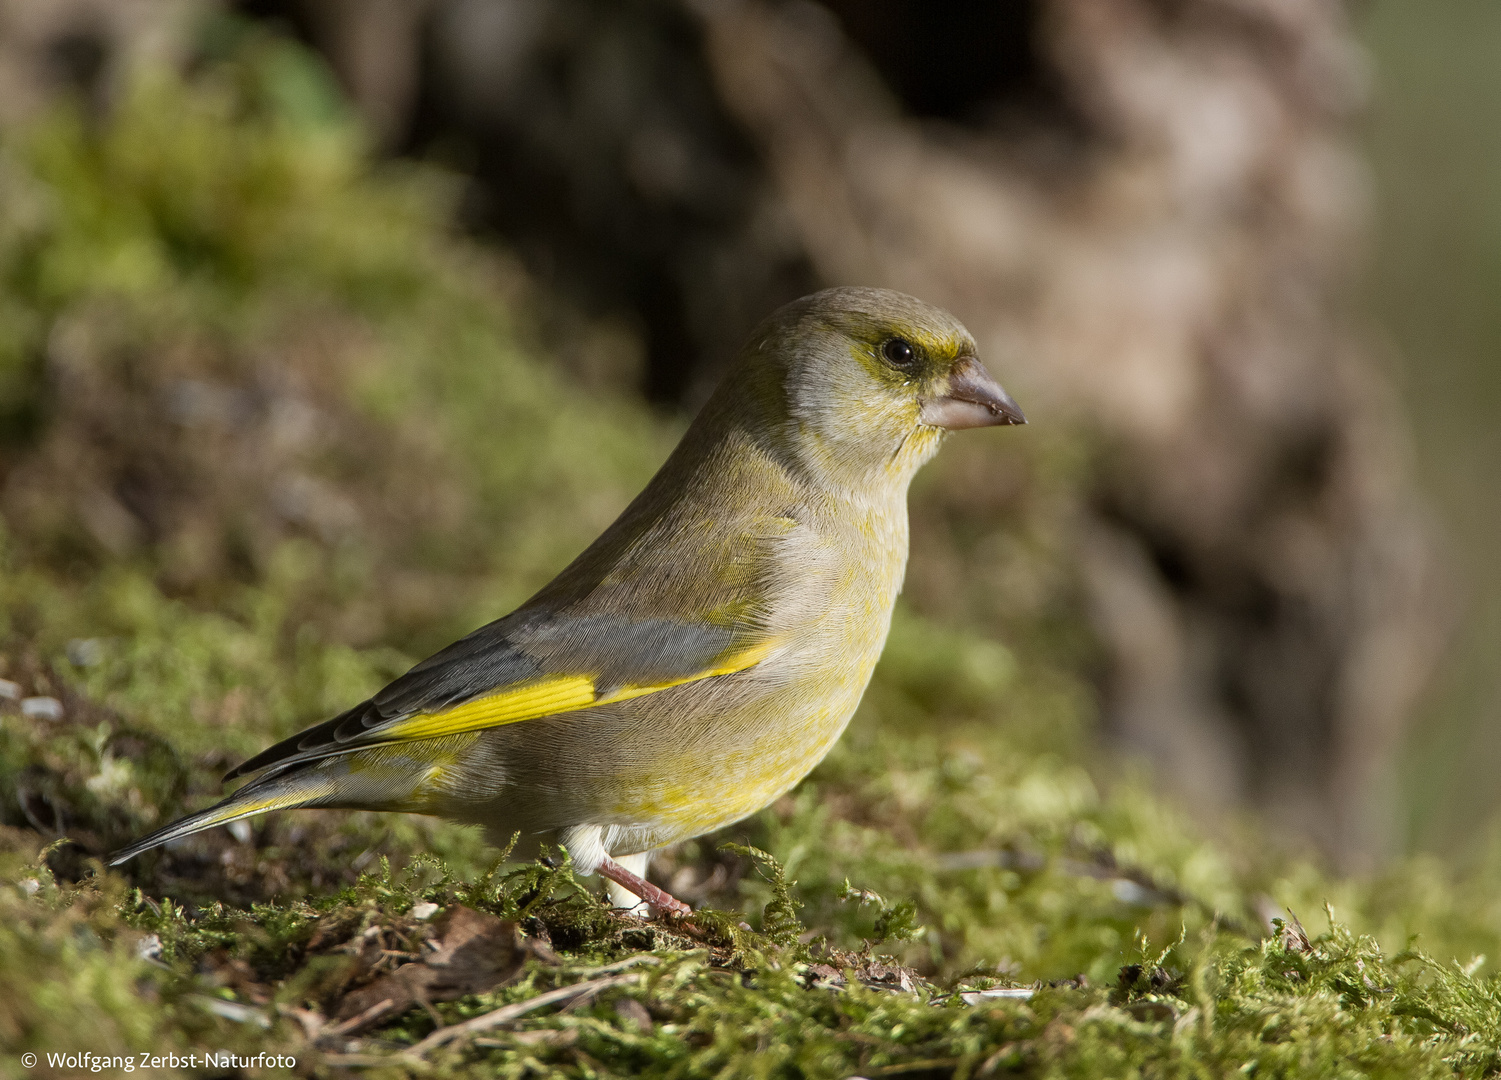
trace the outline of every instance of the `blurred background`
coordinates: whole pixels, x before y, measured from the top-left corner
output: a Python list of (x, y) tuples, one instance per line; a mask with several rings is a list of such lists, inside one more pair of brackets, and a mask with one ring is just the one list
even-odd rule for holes
[[(518, 603), (606, 523), (650, 473), (754, 323), (776, 305), (830, 283), (900, 288), (955, 311), (1034, 423), (1022, 432), (955, 440), (913, 491), (914, 555), (892, 651), (866, 712), (911, 724), (894, 693), (1036, 750), (1093, 760), (1102, 747), (1141, 762), (1154, 787), (1209, 820), (1251, 810), (1281, 838), (1355, 870), (1419, 848), (1458, 852), (1498, 807), (1501, 754), (1501, 426), (1501, 11), (1486, 0), (998, 0), (993, 4), (907, 0), (2, 0), (0, 10), (0, 496), (9, 572), (6, 679), (45, 686), (54, 645), (114, 709), (132, 710), (131, 649), (157, 599), (261, 626), (308, 678), (269, 703), (234, 680), (182, 691), (182, 716), (228, 733), (196, 750), (201, 768), (339, 706), (342, 695)], [(16, 781), (25, 822), (60, 829), (66, 787), (30, 765)], [(960, 691), (942, 664), (957, 654), (969, 668)]]

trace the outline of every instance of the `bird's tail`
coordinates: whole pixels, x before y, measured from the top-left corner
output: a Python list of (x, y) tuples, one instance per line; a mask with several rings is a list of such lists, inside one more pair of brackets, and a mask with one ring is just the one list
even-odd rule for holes
[(107, 857), (109, 865), (119, 865), (148, 850), (206, 829), (275, 810), (323, 804), (333, 795), (332, 785), (324, 778), (304, 774), (295, 774), (291, 776), (270, 778), (249, 785), (215, 805), (177, 820), (126, 847), (113, 852)]

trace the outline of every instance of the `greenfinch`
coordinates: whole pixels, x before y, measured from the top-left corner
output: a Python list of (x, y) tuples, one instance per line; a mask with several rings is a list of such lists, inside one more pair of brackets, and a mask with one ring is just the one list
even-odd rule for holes
[(728, 825), (766, 806), (801, 780), (830, 751), (857, 707), (883, 648), (908, 556), (907, 489), (951, 429), (1025, 423), (1024, 414), (977, 360), (974, 340), (954, 316), (901, 293), (871, 288), (834, 288), (785, 305), (762, 322), (657, 475), (601, 536), (528, 602), (423, 661), (369, 699), (254, 756), (225, 777), (257, 776), (224, 801), (174, 822), (111, 856), (113, 865), (197, 831), (282, 808), (323, 807), (424, 813), (483, 826), (498, 844), (520, 837), (522, 855), (552, 841), (567, 849), (577, 870), (608, 878), (617, 901), (682, 914), (690, 909), (643, 878), (650, 851)]

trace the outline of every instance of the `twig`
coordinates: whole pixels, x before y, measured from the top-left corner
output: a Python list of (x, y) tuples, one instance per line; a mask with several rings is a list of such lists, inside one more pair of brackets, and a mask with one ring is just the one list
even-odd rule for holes
[(326, 1036), (339, 1037), (354, 1031), (383, 1015), (394, 1007), (395, 1003), (392, 998), (385, 998), (356, 1015), (335, 1025), (324, 1028), (322, 1034)]
[(400, 1057), (419, 1058), (434, 1049), (453, 1040), (505, 1024), (531, 1011), (588, 994), (592, 994), (613, 986), (634, 982), (640, 977), (639, 973), (632, 972), (592, 980), (553, 990), (524, 1001), (499, 1008), (466, 1021), (440, 1029), (402, 1053)]
[(318, 1063), (348, 1068), (381, 1068), (389, 1066), (392, 1060), (390, 1056), (381, 1054), (352, 1054), (324, 1052), (318, 1056)]
[(600, 976), (620, 971), (643, 964), (650, 964), (654, 965), (660, 962), (658, 957), (648, 954), (638, 954), (619, 961), (604, 965), (573, 970), (573, 974), (583, 976)]
[[(1090, 852), (1088, 860), (1066, 857), (1059, 859), (1055, 865), (1065, 873), (1110, 882), (1118, 898), (1126, 902), (1148, 906), (1169, 905), (1183, 907), (1196, 907), (1216, 921), (1218, 926), (1229, 932), (1255, 941), (1261, 938), (1233, 916), (1220, 912), (1206, 901), (1172, 886), (1160, 884), (1150, 872), (1140, 868), (1118, 865), (1108, 850)], [(982, 849), (938, 854), (934, 860), (937, 870), (950, 872), (990, 868), (1014, 869), (1028, 872), (1042, 870), (1050, 861), (1043, 855), (1006, 849)]]
[(285, 1004), (277, 1004), (272, 1007), (278, 1015), (295, 1019), (303, 1028), (306, 1038), (310, 1041), (315, 1041), (326, 1026), (325, 1020), (321, 1014), (313, 1010), (298, 1007)]
[(194, 999), (206, 1010), (226, 1019), (241, 1023), (250, 1023), (263, 1028), (270, 1028), (271, 1020), (262, 1010), (233, 1001), (210, 997), (206, 995), (194, 995)]

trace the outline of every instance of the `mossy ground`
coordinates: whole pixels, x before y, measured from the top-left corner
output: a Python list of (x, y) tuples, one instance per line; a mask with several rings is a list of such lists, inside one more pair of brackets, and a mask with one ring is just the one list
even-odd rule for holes
[[(290, 1053), (304, 1073), (725, 1077), (968, 1076), (1486, 1076), (1501, 1071), (1501, 1000), (1485, 956), (1501, 956), (1501, 858), (1480, 859), (1462, 874), (1434, 860), (1408, 860), (1368, 879), (1337, 878), (1268, 842), (1252, 824), (1204, 826), (1153, 794), (1149, 782), (1090, 748), (1089, 645), (1074, 611), (1060, 527), (1088, 454), (1065, 433), (953, 446), (914, 492), (914, 583), (869, 696), (843, 742), (805, 784), (742, 826), (665, 853), (653, 873), (703, 912), (689, 924), (651, 923), (609, 910), (564, 865), (500, 867), (473, 831), (419, 818), (303, 812), (215, 831), (108, 871), (99, 857), (171, 816), (209, 801), (226, 766), (362, 697), (417, 657), (522, 599), (616, 514), (670, 446), (676, 427), (626, 396), (579, 392), (541, 358), (523, 313), (537, 298), (517, 273), (447, 231), (453, 184), (428, 172), (371, 167), (320, 70), (293, 46), (225, 25), (194, 78), (144, 73), (106, 121), (66, 108), (0, 145), (0, 396), (7, 481), (0, 549), (0, 973), (0, 1076), (27, 1076), (21, 1053), (53, 1054)], [(427, 955), (459, 907), (514, 924), (527, 947), (504, 984), (418, 1004), (369, 1027), (338, 1027), (344, 996)], [(414, 1056), (409, 1049), (438, 1028), (596, 979), (597, 988)]]

